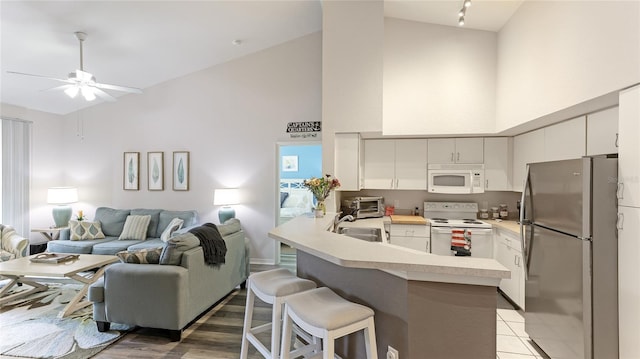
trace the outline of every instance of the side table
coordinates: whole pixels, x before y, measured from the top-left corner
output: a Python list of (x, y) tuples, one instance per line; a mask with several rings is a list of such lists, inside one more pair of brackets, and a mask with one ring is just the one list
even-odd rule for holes
[(49, 228), (43, 229), (39, 228), (31, 229), (31, 233), (40, 233), (46, 240), (46, 242), (40, 243), (30, 244), (29, 253), (34, 254), (45, 252), (47, 248), (47, 241), (55, 240), (59, 238), (60, 231), (67, 227), (60, 227), (58, 228)]

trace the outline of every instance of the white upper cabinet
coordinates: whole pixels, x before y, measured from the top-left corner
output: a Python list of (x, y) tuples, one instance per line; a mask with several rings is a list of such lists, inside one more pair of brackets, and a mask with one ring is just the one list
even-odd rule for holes
[(364, 188), (371, 189), (401, 189), (426, 190), (427, 184), (427, 140), (422, 139), (409, 140), (364, 140)]
[(338, 178), (341, 184), (338, 190), (343, 190), (356, 191), (362, 189), (361, 177), (362, 179), (362, 169), (361, 162), (363, 154), (361, 148), (362, 141), (358, 133), (339, 133), (335, 135), (335, 178)]
[(517, 191), (521, 192), (523, 190), (526, 173), (526, 165), (529, 163), (541, 162), (545, 160), (545, 129), (540, 129), (520, 135), (514, 137), (513, 144), (513, 191)]
[(505, 137), (484, 138), (485, 191), (510, 191), (512, 187), (511, 184), (513, 156), (513, 142), (511, 138)]
[(544, 161), (550, 161), (572, 159), (580, 158), (586, 154), (586, 120), (585, 116), (576, 118), (553, 125), (545, 128), (545, 150)]
[(620, 92), (619, 103), (619, 159), (618, 166), (619, 170), (618, 177), (619, 184), (618, 195), (618, 205), (625, 206), (640, 207), (640, 86), (637, 86)]
[(618, 153), (618, 120), (619, 114), (618, 107), (615, 107), (587, 115), (587, 155), (591, 156), (594, 155), (609, 154)]
[(364, 188), (371, 189), (390, 189), (394, 187), (395, 175), (395, 140), (364, 140), (364, 147), (365, 151), (364, 160)]
[(484, 160), (483, 155), (483, 138), (453, 138), (439, 139), (428, 139), (428, 163), (433, 164), (461, 163), (468, 164), (482, 164)]
[(427, 190), (427, 140), (423, 139), (409, 139), (407, 140), (396, 140), (395, 145), (395, 167), (396, 189), (410, 189)]

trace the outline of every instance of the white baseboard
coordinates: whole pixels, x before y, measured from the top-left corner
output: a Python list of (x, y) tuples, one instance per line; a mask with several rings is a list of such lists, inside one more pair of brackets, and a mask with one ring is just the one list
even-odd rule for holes
[(257, 258), (250, 258), (250, 264), (265, 265), (276, 265), (276, 264), (273, 259)]

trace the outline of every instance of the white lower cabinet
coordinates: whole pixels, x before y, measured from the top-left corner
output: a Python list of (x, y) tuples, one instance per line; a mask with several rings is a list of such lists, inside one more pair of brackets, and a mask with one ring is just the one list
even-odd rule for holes
[(494, 231), (494, 255), (495, 259), (511, 271), (511, 278), (507, 279), (502, 279), (499, 286), (500, 290), (512, 300), (517, 305), (524, 310), (525, 308), (525, 295), (524, 291), (525, 283), (523, 258), (521, 248), (521, 241), (518, 235), (511, 232), (497, 228)]
[(394, 245), (430, 253), (430, 226), (426, 225), (391, 224), (390, 229), (390, 237), (389, 242)]
[(618, 211), (618, 293), (619, 315), (619, 359), (640, 358), (640, 346), (637, 345), (640, 338), (640, 279), (638, 275), (640, 271), (640, 246), (638, 242), (638, 234), (640, 230), (640, 208), (619, 206)]

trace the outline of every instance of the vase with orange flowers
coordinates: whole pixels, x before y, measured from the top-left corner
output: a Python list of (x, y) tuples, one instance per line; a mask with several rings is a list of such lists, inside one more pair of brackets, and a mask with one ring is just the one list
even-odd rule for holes
[(326, 210), (325, 199), (329, 196), (331, 191), (341, 186), (338, 178), (332, 178), (332, 175), (327, 174), (323, 177), (319, 178), (313, 177), (309, 179), (303, 181), (303, 185), (311, 191), (313, 195), (317, 202), (315, 209), (315, 213), (317, 217), (321, 217), (326, 214)]

